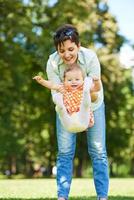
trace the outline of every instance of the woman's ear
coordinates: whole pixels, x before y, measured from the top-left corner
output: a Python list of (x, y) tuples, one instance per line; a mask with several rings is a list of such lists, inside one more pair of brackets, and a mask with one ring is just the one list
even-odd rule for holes
[(78, 48), (80, 48), (81, 44), (79, 41)]

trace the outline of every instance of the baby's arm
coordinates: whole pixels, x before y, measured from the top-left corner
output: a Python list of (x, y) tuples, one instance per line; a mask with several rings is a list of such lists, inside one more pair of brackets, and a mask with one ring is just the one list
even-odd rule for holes
[(57, 90), (57, 91), (63, 86), (59, 84), (59, 85), (54, 83), (51, 81), (43, 79), (41, 76), (36, 76), (32, 78), (38, 82), (38, 83), (47, 88), (53, 90)]

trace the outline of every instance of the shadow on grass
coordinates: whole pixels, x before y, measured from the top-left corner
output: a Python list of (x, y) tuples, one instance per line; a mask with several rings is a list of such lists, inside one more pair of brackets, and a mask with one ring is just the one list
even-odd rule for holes
[[(57, 198), (0, 198), (0, 200), (57, 200)], [(114, 197), (116, 196), (109, 196), (108, 200), (134, 200), (134, 197), (118, 196)], [(70, 197), (69, 200), (96, 200), (96, 197), (88, 197), (85, 196), (81, 197)]]

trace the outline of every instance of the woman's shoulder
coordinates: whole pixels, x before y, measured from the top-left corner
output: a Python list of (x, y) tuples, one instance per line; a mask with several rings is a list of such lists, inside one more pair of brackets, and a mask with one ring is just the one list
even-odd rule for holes
[(96, 54), (94, 50), (87, 48), (81, 46), (79, 51), (78, 55), (80, 62), (81, 62), (85, 64), (89, 64), (96, 56)]
[(57, 51), (56, 51), (49, 56), (49, 61), (53, 63), (54, 62), (56, 64), (60, 63), (61, 58), (60, 57)]
[(96, 55), (95, 51), (89, 48), (88, 48), (81, 46), (80, 49), (80, 53), (84, 55), (84, 56), (88, 55), (86, 56), (92, 56)]

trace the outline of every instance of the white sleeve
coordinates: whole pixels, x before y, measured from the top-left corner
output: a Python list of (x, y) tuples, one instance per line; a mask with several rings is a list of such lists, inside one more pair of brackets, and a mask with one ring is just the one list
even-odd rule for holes
[[(54, 65), (54, 64), (51, 59), (51, 57), (49, 57), (47, 64), (46, 70), (48, 79), (49, 80), (56, 84), (60, 84), (61, 82), (61, 81), (58, 74), (57, 75), (55, 68), (54, 70), (55, 66), (57, 69), (58, 67)], [(54, 96), (57, 92), (55, 90), (51, 90), (52, 98), (54, 102)]]
[(88, 62), (87, 71), (87, 75), (91, 77), (94, 77), (95, 76), (99, 78), (101, 77), (101, 72), (100, 63), (97, 56), (95, 52), (92, 52), (92, 58), (91, 59), (86, 62)]

